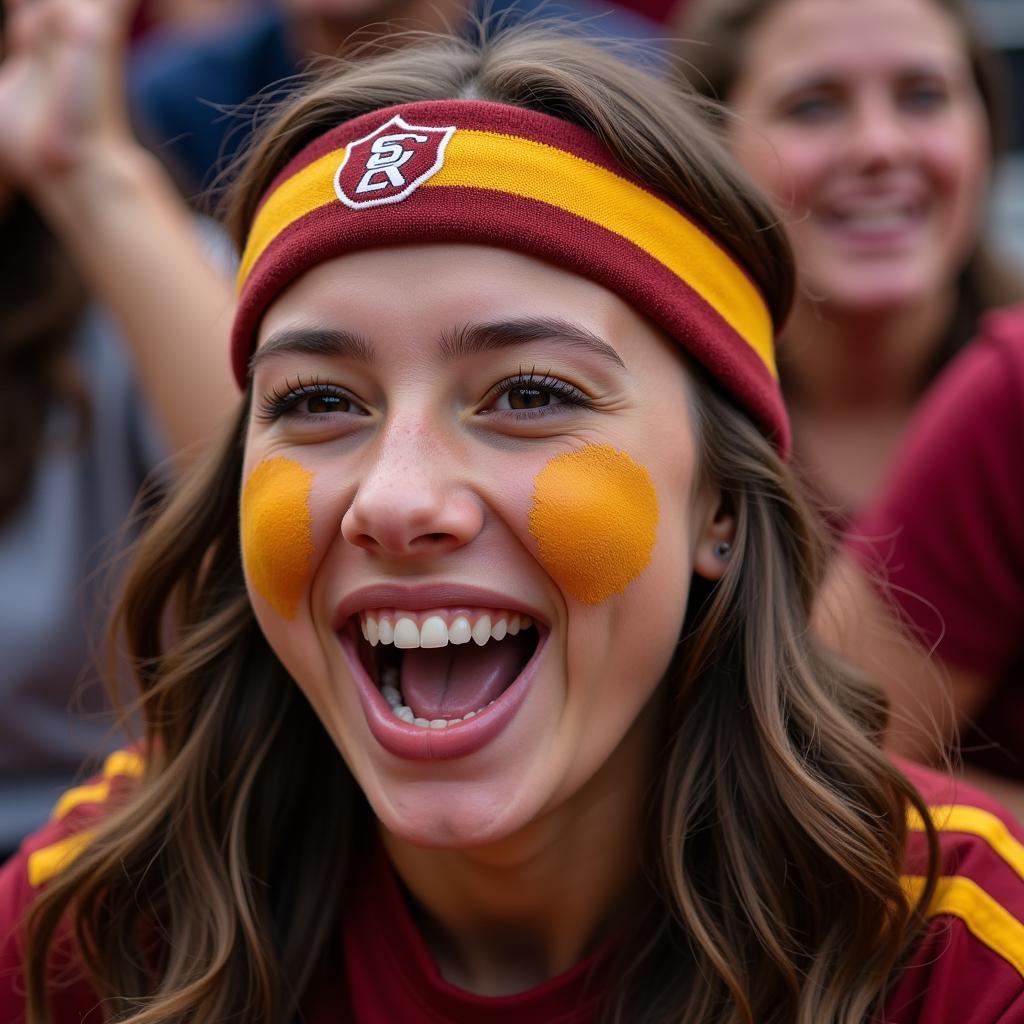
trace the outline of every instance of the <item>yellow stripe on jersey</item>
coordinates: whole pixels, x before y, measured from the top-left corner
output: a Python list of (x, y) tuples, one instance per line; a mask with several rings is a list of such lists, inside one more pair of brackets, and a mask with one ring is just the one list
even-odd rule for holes
[[(950, 804), (929, 807), (929, 814), (937, 830), (942, 831), (960, 832), (977, 836), (985, 841), (1001, 859), (1005, 862), (1024, 880), (1024, 845), (1013, 836), (1000, 818), (988, 811), (967, 805)], [(910, 809), (907, 818), (907, 826), (911, 831), (924, 831), (923, 821), (915, 809)]]
[[(1024, 926), (1005, 908), (973, 881), (963, 876), (942, 876), (938, 880), (931, 902), (924, 912), (927, 918), (945, 913), (957, 917), (977, 939), (1009, 963), (1024, 977)], [(902, 885), (910, 900), (915, 903), (920, 900), (926, 879), (918, 876), (903, 876)]]
[[(141, 777), (145, 767), (145, 760), (140, 754), (126, 750), (119, 750), (108, 756), (102, 770), (103, 777), (100, 781), (76, 787), (64, 793), (57, 803), (51, 816), (53, 822), (61, 820), (76, 807), (88, 803), (102, 803), (109, 798), (112, 780), (116, 777)], [(30, 885), (38, 887), (71, 864), (91, 842), (94, 833), (86, 830), (74, 834), (31, 853), (27, 861), (27, 874)]]
[(29, 884), (34, 887), (40, 886), (71, 864), (91, 842), (94, 833), (87, 831), (83, 831), (69, 836), (55, 843), (35, 851), (29, 855), (27, 862), (27, 872)]
[[(444, 166), (419, 187), (479, 188), (536, 200), (584, 219), (636, 245), (699, 294), (752, 348), (774, 377), (773, 325), (766, 304), (747, 276), (724, 250), (677, 209), (621, 176), (567, 151), (522, 137), (476, 130), (456, 130), (445, 150)], [(346, 153), (343, 146), (296, 172), (270, 195), (255, 217), (240, 265), (238, 283), (240, 291), (257, 260), (279, 234), (299, 218), (336, 200), (334, 174)]]
[(127, 750), (119, 750), (108, 756), (104, 763), (101, 781), (76, 787), (65, 792), (58, 801), (51, 815), (51, 820), (58, 821), (62, 819), (75, 807), (85, 803), (102, 803), (109, 797), (111, 780), (116, 777), (140, 777), (144, 769), (145, 762), (141, 755)]

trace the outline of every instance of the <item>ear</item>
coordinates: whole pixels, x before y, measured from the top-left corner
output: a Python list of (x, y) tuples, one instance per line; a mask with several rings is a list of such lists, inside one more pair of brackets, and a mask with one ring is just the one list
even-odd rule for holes
[(705, 579), (713, 582), (720, 579), (728, 566), (736, 529), (736, 518), (730, 497), (720, 491), (705, 507), (705, 518), (698, 535), (694, 555), (693, 568), (696, 573)]

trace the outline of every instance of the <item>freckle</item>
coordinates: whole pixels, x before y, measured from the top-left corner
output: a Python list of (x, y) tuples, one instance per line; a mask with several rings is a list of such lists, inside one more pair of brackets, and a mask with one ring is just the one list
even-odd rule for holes
[(305, 587), (314, 550), (311, 533), (311, 514), (309, 501), (314, 474), (291, 459), (276, 457), (260, 463), (245, 482), (241, 500), (241, 541), (243, 560), (250, 584), (282, 617), (290, 619), (295, 615)]
[(597, 604), (624, 590), (649, 564), (654, 546), (659, 515), (657, 496), (648, 472), (625, 453), (605, 445), (592, 445), (554, 457), (536, 477), (528, 528), (538, 544), (541, 561), (553, 579), (569, 596), (585, 604)]

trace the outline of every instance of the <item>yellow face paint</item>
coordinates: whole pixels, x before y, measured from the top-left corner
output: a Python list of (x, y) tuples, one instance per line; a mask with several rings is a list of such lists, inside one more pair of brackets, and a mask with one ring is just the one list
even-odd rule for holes
[(309, 501), (314, 474), (291, 459), (276, 457), (260, 463), (245, 482), (241, 500), (241, 541), (243, 560), (250, 584), (282, 616), (290, 619), (294, 616), (306, 584), (310, 562), (314, 552), (311, 534), (311, 516)]
[(571, 597), (585, 604), (596, 604), (624, 590), (648, 566), (655, 541), (659, 513), (656, 493), (648, 472), (626, 454), (605, 445), (592, 445), (553, 458), (536, 478), (529, 518), (529, 531), (538, 543), (541, 560), (550, 575)]

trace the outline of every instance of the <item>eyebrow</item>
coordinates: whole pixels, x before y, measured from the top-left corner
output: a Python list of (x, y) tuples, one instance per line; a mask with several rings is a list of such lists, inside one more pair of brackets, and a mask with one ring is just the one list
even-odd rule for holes
[[(623, 370), (626, 365), (613, 347), (594, 333), (576, 324), (556, 318), (527, 318), (517, 320), (468, 325), (455, 330), (442, 332), (438, 344), (443, 361), (449, 362), (490, 351), (495, 351), (546, 340), (562, 342), (595, 353)], [(374, 363), (376, 356), (374, 344), (362, 335), (344, 329), (315, 327), (311, 328), (287, 328), (273, 334), (252, 355), (249, 362), (250, 379), (265, 361), (285, 355), (307, 355), (345, 358), (366, 364)]]
[(580, 325), (555, 318), (528, 318), (517, 320), (469, 325), (452, 332), (443, 332), (440, 341), (440, 350), (444, 361), (452, 361), (485, 352), (505, 349), (540, 341), (558, 341), (593, 352), (622, 369), (626, 369), (626, 365), (614, 348), (598, 336)]
[(368, 339), (356, 333), (344, 329), (316, 327), (312, 328), (289, 328), (274, 333), (254, 352), (249, 361), (249, 377), (253, 377), (259, 365), (267, 360), (284, 355), (308, 355), (346, 358), (363, 363), (373, 363), (375, 359), (374, 346)]

